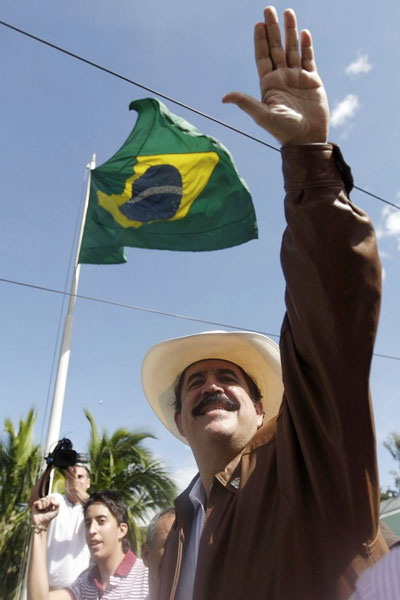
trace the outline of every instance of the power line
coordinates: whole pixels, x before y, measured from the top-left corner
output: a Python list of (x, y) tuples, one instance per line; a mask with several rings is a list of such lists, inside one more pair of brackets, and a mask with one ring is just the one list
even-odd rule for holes
[[(67, 55), (104, 72), (162, 98), (190, 111), (198, 115), (214, 122), (237, 133), (263, 145), (275, 151), (280, 152), (280, 149), (272, 145), (233, 126), (184, 103), (127, 77), (79, 55), (39, 37), (27, 32), (8, 23), (0, 20), (0, 24), (8, 28), (34, 40)], [(354, 185), (354, 189), (372, 197), (393, 207), (400, 210), (400, 206), (368, 191), (360, 187)]]
[(365, 194), (370, 196), (395, 208), (400, 210), (400, 206), (385, 199), (381, 197), (359, 187), (353, 184), (353, 188), (364, 193)]
[(182, 107), (212, 121), (246, 137), (264, 145), (275, 151), (280, 152), (280, 149), (273, 146), (224, 122), (201, 111), (185, 104), (160, 92), (113, 71), (94, 62), (80, 56), (72, 52), (18, 28), (0, 20), (0, 24), (52, 48), (100, 70), (106, 73), (145, 90), (166, 100)]
[[(79, 294), (73, 294), (74, 297), (81, 299), (129, 309), (184, 320), (210, 325), (236, 330), (249, 331), (250, 329), (240, 326), (206, 320), (190, 316), (167, 312), (154, 309), (127, 304)], [(11, 284), (56, 294), (67, 296), (72, 296), (68, 292), (51, 288), (3, 278), (0, 278), (0, 282)], [(373, 355), (382, 358), (400, 361), (400, 357), (377, 353)], [(274, 333), (251, 329), (255, 332), (279, 339), (280, 335)]]
[[(92, 301), (114, 306), (165, 316), (190, 321), (233, 329), (245, 331), (249, 331), (249, 329), (244, 327), (205, 320), (194, 317), (167, 312), (149, 308), (112, 301), (94, 297), (77, 294), (72, 296), (85, 300)], [(21, 286), (57, 294), (71, 296), (69, 292), (46, 287), (8, 279), (0, 278), (0, 282)], [(279, 338), (280, 336), (277, 334), (267, 332), (257, 331), (255, 332), (260, 333), (273, 337)]]

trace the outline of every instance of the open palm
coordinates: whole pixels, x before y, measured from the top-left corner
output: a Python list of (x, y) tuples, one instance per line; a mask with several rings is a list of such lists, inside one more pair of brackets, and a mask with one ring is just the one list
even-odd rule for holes
[(256, 63), (260, 80), (261, 102), (246, 94), (235, 92), (226, 95), (222, 101), (235, 103), (249, 114), (262, 127), (271, 133), (283, 144), (300, 144), (327, 141), (329, 118), (329, 110), (325, 89), (316, 69), (311, 36), (307, 29), (301, 32), (301, 55), (299, 49), (299, 40), (295, 13), (291, 10), (285, 11), (285, 51), (282, 46), (277, 14), (273, 7), (267, 7), (264, 12), (265, 23), (256, 23), (254, 37)]

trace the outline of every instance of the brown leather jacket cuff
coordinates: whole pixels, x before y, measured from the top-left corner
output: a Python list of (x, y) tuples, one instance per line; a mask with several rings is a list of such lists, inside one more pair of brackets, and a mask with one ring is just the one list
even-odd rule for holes
[(353, 178), (350, 168), (345, 162), (339, 147), (334, 144), (328, 143), (326, 144), (315, 144), (292, 146), (283, 146), (281, 150), (283, 163), (282, 166), (284, 178), (285, 191), (291, 191), (302, 189), (320, 187), (329, 187), (332, 185), (343, 185), (348, 195), (353, 187)]

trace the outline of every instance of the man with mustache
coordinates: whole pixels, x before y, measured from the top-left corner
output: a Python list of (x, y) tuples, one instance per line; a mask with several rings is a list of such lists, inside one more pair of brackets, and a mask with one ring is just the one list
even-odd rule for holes
[(176, 520), (166, 542), (158, 580), (157, 600), (348, 600), (359, 574), (388, 551), (378, 524), (379, 491), (372, 412), (368, 387), (370, 365), (379, 314), (381, 269), (372, 226), (366, 214), (348, 200), (353, 178), (337, 147), (327, 142), (329, 111), (325, 90), (316, 69), (311, 34), (302, 30), (299, 43), (295, 12), (285, 10), (285, 49), (282, 45), (276, 9), (267, 6), (263, 22), (255, 26), (255, 52), (261, 87), (261, 102), (237, 91), (226, 96), (223, 101), (236, 103), (282, 143), (286, 225), (281, 255), (286, 284), (286, 313), (281, 330), (280, 351), (276, 344), (261, 334), (249, 332), (209, 332), (166, 341), (154, 346), (144, 358), (142, 373), (144, 392), (157, 415), (171, 432), (191, 447), (200, 473), (176, 500)]

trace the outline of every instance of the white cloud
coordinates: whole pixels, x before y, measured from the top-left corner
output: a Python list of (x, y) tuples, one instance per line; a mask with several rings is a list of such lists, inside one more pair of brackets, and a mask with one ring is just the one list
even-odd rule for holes
[(385, 281), (386, 277), (386, 271), (384, 267), (382, 267), (382, 281)]
[(345, 70), (346, 75), (355, 76), (368, 73), (372, 68), (373, 64), (369, 62), (368, 54), (360, 54), (358, 58), (347, 66)]
[(354, 94), (349, 94), (340, 102), (339, 102), (332, 112), (331, 119), (331, 123), (332, 127), (336, 127), (344, 124), (348, 120), (353, 117), (355, 113), (360, 106), (358, 97)]
[(179, 469), (174, 470), (172, 473), (173, 480), (174, 479), (178, 489), (178, 493), (180, 493), (187, 487), (198, 471), (197, 467), (194, 462), (194, 465)]
[(398, 248), (400, 251), (400, 211), (397, 209), (389, 207), (385, 207), (382, 212), (381, 217), (381, 222), (377, 230), (377, 234), (378, 238), (382, 238), (386, 237), (395, 238), (398, 243)]

